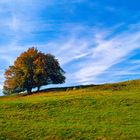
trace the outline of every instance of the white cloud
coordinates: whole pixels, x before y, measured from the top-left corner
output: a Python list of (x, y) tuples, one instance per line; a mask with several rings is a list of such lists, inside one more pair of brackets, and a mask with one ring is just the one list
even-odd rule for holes
[(11, 19), (12, 20), (8, 22), (8, 24), (9, 28), (16, 32), (19, 28), (20, 26), (20, 22), (18, 18), (14, 15), (13, 15)]
[[(97, 30), (85, 28), (84, 31), (88, 32), (93, 31), (90, 35), (91, 36), (84, 36), (80, 37), (77, 35), (77, 30), (73, 31), (73, 33), (69, 36), (69, 40), (63, 40), (61, 37), (61, 42), (56, 40), (52, 43), (46, 44), (46, 46), (51, 47), (53, 49), (49, 52), (53, 52), (63, 66), (68, 65), (72, 62), (74, 63), (70, 65), (71, 67), (72, 68), (68, 68), (68, 71), (66, 70), (68, 77), (68, 81), (73, 81), (73, 83), (81, 83), (86, 84), (98, 81), (97, 77), (102, 74), (106, 72), (111, 67), (122, 61), (124, 61), (130, 54), (131, 56), (131, 52), (137, 49), (140, 49), (140, 31), (135, 28), (131, 28), (127, 30), (117, 34), (116, 33), (114, 37), (112, 34), (114, 31), (107, 30), (107, 29), (102, 31), (104, 32), (99, 31), (95, 32)], [(120, 75), (125, 73), (124, 72), (123, 67), (121, 71), (120, 69)], [(110, 79), (105, 80), (107, 79), (101, 78), (106, 82)], [(106, 38), (111, 35), (110, 39), (106, 39)], [(117, 72), (115, 71), (110, 75), (114, 74)], [(128, 75), (130, 72), (125, 71)], [(70, 70), (74, 68), (74, 71)], [(78, 30), (79, 33), (81, 31), (80, 30)], [(135, 73), (137, 72), (133, 72), (133, 74)], [(81, 30), (83, 32), (83, 29)]]
[(83, 63), (81, 66), (80, 70), (75, 73), (75, 75), (76, 79), (80, 82), (85, 81), (90, 82), (90, 80), (94, 80), (95, 77), (101, 74), (112, 66), (123, 60), (124, 60), (127, 55), (132, 55), (130, 54), (133, 50), (138, 49), (140, 49), (140, 32), (139, 30), (132, 33), (131, 31), (126, 31), (120, 34), (115, 36), (108, 40), (100, 40), (100, 43), (98, 39), (98, 43), (96, 47), (91, 50), (92, 54), (90, 58), (88, 63)]

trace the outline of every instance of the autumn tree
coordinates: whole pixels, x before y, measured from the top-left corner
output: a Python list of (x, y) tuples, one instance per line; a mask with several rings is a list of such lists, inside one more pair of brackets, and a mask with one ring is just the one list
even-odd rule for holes
[(15, 61), (13, 66), (9, 66), (9, 67), (5, 72), (5, 79), (3, 90), (4, 94), (19, 93), (17, 92), (25, 91), (29, 94), (31, 93), (33, 88), (37, 88), (38, 92), (40, 89), (40, 87), (45, 85), (52, 84), (60, 84), (65, 82), (65, 78), (63, 69), (61, 68), (59, 63), (58, 61), (53, 55), (49, 54), (45, 54), (32, 47), (33, 48), (29, 48), (26, 52), (23, 52)]

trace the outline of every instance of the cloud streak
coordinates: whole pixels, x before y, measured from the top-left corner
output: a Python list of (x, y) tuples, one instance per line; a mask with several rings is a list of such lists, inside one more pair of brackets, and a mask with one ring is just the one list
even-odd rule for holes
[(90, 59), (89, 63), (83, 63), (79, 71), (76, 72), (75, 75), (78, 81), (82, 82), (89, 82), (105, 71), (107, 70), (114, 65), (122, 61), (127, 58), (127, 55), (132, 55), (130, 54), (133, 50), (138, 49), (140, 49), (140, 31), (136, 31), (132, 33), (131, 29), (130, 31), (125, 31), (114, 37), (114, 36), (111, 38), (107, 40), (102, 40), (101, 38), (100, 42), (98, 39), (98, 43), (96, 47), (91, 50), (92, 54), (90, 57)]
[[(103, 32), (93, 32), (90, 37), (85, 36), (80, 38), (75, 36), (75, 37), (71, 36), (69, 40), (62, 43), (56, 42), (55, 44), (51, 44), (52, 46), (56, 46), (53, 48), (60, 48), (55, 53), (55, 54), (60, 60), (61, 64), (65, 65), (69, 65), (72, 61), (71, 69), (75, 69), (75, 71), (71, 73), (69, 70), (68, 73), (70, 72), (73, 78), (67, 81), (73, 81), (79, 83), (86, 84), (94, 82), (96, 82), (98, 76), (99, 76), (112, 67), (118, 63), (120, 63), (126, 60), (128, 56), (131, 56), (131, 52), (135, 50), (139, 50), (140, 48), (140, 30), (136, 30), (139, 28), (135, 27), (137, 28), (129, 28), (129, 29), (115, 35), (116, 36), (112, 36), (111, 35), (114, 31), (111, 32), (107, 30), (107, 33)], [(109, 82), (108, 81), (103, 78), (105, 82)], [(111, 36), (109, 39), (105, 39), (109, 37), (107, 36)], [(122, 67), (123, 72), (122, 74), (123, 76), (124, 71)], [(115, 73), (117, 71), (114, 71), (114, 75)], [(86, 30), (87, 33), (87, 27), (85, 30)], [(70, 75), (69, 78), (71, 77)]]

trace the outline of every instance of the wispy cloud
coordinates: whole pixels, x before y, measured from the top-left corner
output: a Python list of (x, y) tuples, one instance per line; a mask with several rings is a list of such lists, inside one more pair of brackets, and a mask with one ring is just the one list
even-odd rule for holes
[[(50, 45), (53, 49), (52, 53), (53, 52), (58, 57), (60, 61), (64, 66), (70, 64), (71, 68), (69, 68), (67, 72), (72, 74), (68, 74), (70, 79), (67, 81), (71, 81), (79, 83), (87, 84), (92, 82), (96, 82), (98, 76), (99, 76), (109, 69), (111, 67), (127, 59), (127, 57), (131, 55), (131, 52), (135, 50), (140, 49), (140, 29), (139, 31), (137, 27), (135, 28), (129, 28), (129, 29), (114, 35), (114, 36), (111, 35), (114, 31), (111, 32), (106, 29), (106, 33), (105, 30), (102, 32), (97, 32), (93, 29), (91, 34), (90, 30), (92, 29), (85, 28), (86, 32), (90, 31), (90, 36), (71, 36), (70, 35), (69, 40), (64, 40), (64, 42), (59, 43), (59, 41), (54, 42)], [(103, 78), (104, 82), (108, 82), (107, 80)], [(124, 73), (123, 67), (122, 69), (123, 73), (120, 73), (120, 75)], [(114, 74), (118, 71), (117, 70), (113, 72)], [(75, 71), (71, 71), (71, 69), (75, 69)], [(128, 72), (126, 71), (126, 73), (130, 73)], [(134, 74), (133, 72), (131, 75)], [(70, 63), (73, 62), (73, 64)]]
[(98, 43), (96, 47), (91, 50), (92, 54), (90, 57), (90, 59), (89, 63), (83, 63), (79, 71), (76, 72), (75, 75), (78, 81), (82, 82), (89, 82), (95, 78), (111, 67), (121, 61), (122, 61), (127, 58), (127, 55), (132, 55), (130, 54), (133, 50), (138, 49), (140, 49), (140, 33), (139, 29), (138, 31), (127, 30), (129, 31), (125, 31), (117, 35), (116, 35), (111, 38), (107, 40), (101, 40), (103, 39), (97, 41)]

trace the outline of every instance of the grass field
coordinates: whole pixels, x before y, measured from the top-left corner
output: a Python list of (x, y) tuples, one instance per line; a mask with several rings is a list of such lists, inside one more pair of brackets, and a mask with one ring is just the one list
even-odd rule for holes
[(71, 89), (64, 91), (58, 91), (44, 92), (28, 96), (18, 95), (14, 96), (0, 97), (0, 140), (40, 140), (68, 140), (66, 139), (75, 140), (121, 140), (140, 140), (140, 80), (134, 80), (136, 81), (131, 81), (114, 84), (109, 84), (78, 89)]

